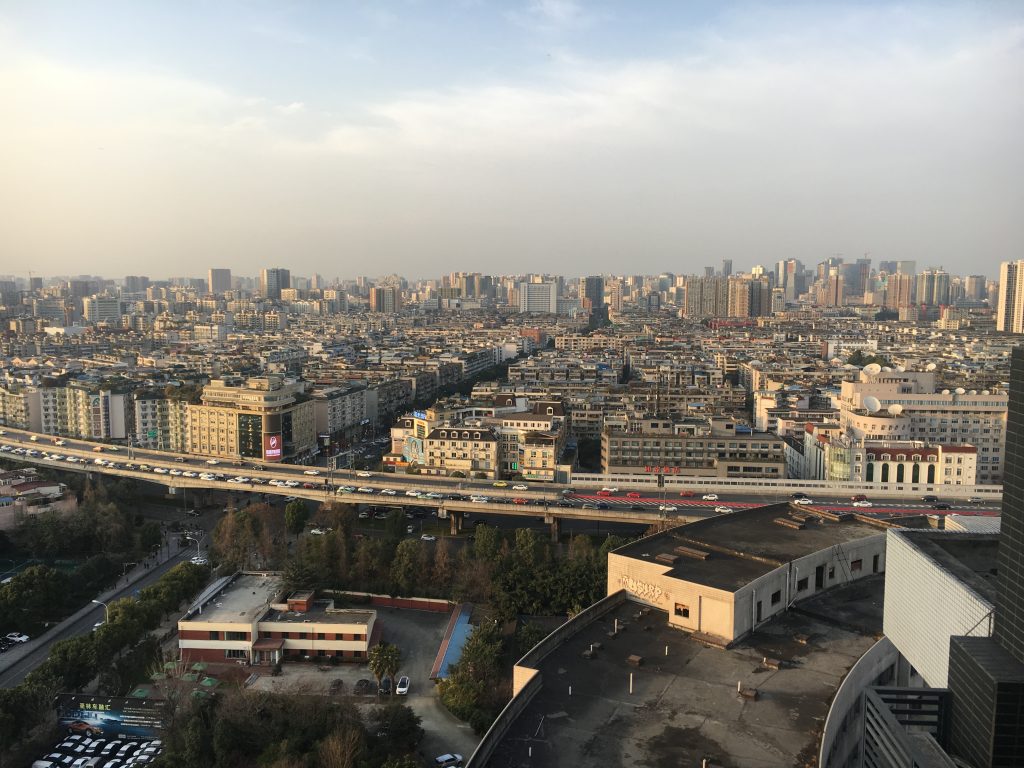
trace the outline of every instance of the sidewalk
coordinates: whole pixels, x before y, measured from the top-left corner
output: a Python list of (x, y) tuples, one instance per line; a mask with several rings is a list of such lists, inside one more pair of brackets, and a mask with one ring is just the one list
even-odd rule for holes
[[(172, 560), (184, 561), (193, 546), (192, 542), (188, 542), (188, 546), (179, 548), (176, 535), (168, 534), (168, 545), (162, 549), (158, 559), (152, 556), (139, 563), (122, 577), (118, 578), (115, 586), (94, 598), (105, 603), (118, 599), (131, 596), (131, 587), (141, 579)], [(0, 656), (0, 673), (5, 671), (42, 646), (51, 642), (65, 630), (92, 612), (104, 608), (89, 602), (62, 621), (28, 642), (12, 648)]]

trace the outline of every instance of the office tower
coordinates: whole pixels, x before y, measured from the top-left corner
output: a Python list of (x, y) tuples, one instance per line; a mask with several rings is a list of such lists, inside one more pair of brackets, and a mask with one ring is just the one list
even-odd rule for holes
[(756, 278), (744, 276), (735, 276), (728, 279), (728, 298), (727, 313), (729, 317), (753, 317), (766, 316), (771, 313), (771, 292), (767, 278)]
[(1001, 332), (1014, 333), (1024, 333), (1024, 260), (1009, 262), (1002, 262), (1000, 269), (999, 291), (997, 309), (996, 329)]
[(260, 277), (259, 290), (259, 295), (271, 299), (279, 299), (281, 288), (291, 288), (290, 272), (288, 269), (280, 268), (269, 268), (262, 270)]
[(987, 298), (986, 283), (986, 278), (982, 275), (969, 275), (964, 282), (964, 288), (965, 298), (972, 301), (981, 301)]
[(230, 269), (216, 268), (212, 268), (208, 270), (207, 290), (209, 294), (219, 295), (227, 292), (232, 289), (232, 277)]
[(122, 313), (120, 299), (106, 296), (94, 296), (83, 299), (83, 313), (86, 320), (93, 323), (103, 322), (112, 323), (119, 323)]
[(558, 295), (557, 284), (553, 282), (537, 283), (520, 282), (519, 287), (519, 312), (526, 313), (555, 314), (558, 309)]
[(145, 292), (149, 285), (149, 278), (146, 276), (126, 276), (124, 282), (124, 289), (126, 293), (137, 294), (141, 294)]
[(887, 275), (884, 307), (892, 309), (897, 309), (912, 306), (913, 276), (909, 274), (898, 273)]
[(604, 304), (604, 279), (600, 276), (589, 276), (581, 279), (581, 285), (580, 285), (584, 308), (590, 310), (603, 308)]
[(394, 286), (383, 286), (370, 288), (370, 312), (392, 313), (397, 313), (401, 308), (401, 292), (399, 288)]
[(704, 277), (711, 277), (715, 276), (715, 270), (713, 266), (706, 266), (704, 269)]
[(610, 310), (617, 312), (621, 311), (622, 305), (623, 286), (621, 280), (615, 279), (609, 283), (608, 287), (609, 301)]
[(804, 292), (805, 286), (803, 265), (799, 260), (793, 259), (779, 261), (776, 266), (776, 286), (781, 287), (784, 292), (785, 299), (791, 301)]
[(731, 259), (722, 259), (722, 276), (727, 277), (732, 276), (732, 271), (733, 265)]
[(880, 261), (878, 268), (880, 272), (884, 272), (888, 274), (893, 274), (897, 272), (897, 261), (893, 260), (887, 260), (883, 261)]
[(691, 276), (686, 279), (686, 317), (691, 318), (728, 316), (729, 298), (729, 279), (715, 276), (709, 277)]
[(1001, 519), (996, 574), (996, 597), (994, 613), (994, 631), (992, 636), (955, 636), (950, 638), (948, 686), (952, 694), (950, 738), (953, 753), (966, 760), (969, 765), (1009, 768), (1024, 765), (1024, 349), (1018, 347), (1012, 352)]
[(917, 287), (916, 302), (923, 305), (932, 306), (948, 305), (950, 301), (950, 275), (942, 269), (928, 269), (917, 275)]
[(896, 271), (899, 273), (912, 275), (916, 273), (916, 261), (912, 260), (901, 260), (896, 262)]

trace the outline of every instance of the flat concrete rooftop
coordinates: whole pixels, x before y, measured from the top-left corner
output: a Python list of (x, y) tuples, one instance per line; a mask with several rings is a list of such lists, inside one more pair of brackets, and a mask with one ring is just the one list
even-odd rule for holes
[[(652, 561), (662, 554), (671, 555), (680, 546), (711, 552), (707, 560), (680, 557), (669, 573), (672, 577), (721, 589), (735, 591), (756, 578), (792, 560), (835, 545), (882, 533), (890, 526), (883, 523), (866, 522), (851, 516), (838, 521), (814, 513), (813, 507), (803, 507), (797, 512), (789, 504), (781, 503), (704, 519), (638, 540), (615, 551), (617, 555)], [(804, 529), (798, 530), (774, 522), (780, 518), (795, 520), (805, 518)]]
[(952, 573), (981, 596), (993, 603), (996, 599), (996, 568), (1000, 535), (996, 533), (961, 533), (953, 531), (909, 531), (901, 531), (900, 535), (910, 540), (924, 554), (945, 570)]
[[(668, 627), (666, 614), (652, 609), (637, 619), (636, 614), (647, 607), (628, 601), (574, 637), (542, 662), (543, 687), (512, 725), (488, 762), (494, 768), (509, 766), (611, 768), (700, 766), (704, 757), (725, 768), (775, 768), (816, 764), (821, 733), (831, 700), (850, 667), (873, 645), (881, 631), (883, 576), (878, 575), (826, 591), (781, 615), (727, 651), (704, 646), (685, 633)], [(613, 638), (608, 637), (615, 619), (627, 623), (626, 630)], [(603, 644), (591, 661), (581, 656), (591, 643)], [(739, 696), (736, 685), (757, 690), (757, 700)], [(762, 663), (764, 656), (784, 662), (777, 671)], [(644, 657), (640, 667), (626, 663), (631, 654)]]
[(235, 622), (250, 623), (265, 611), (268, 606), (277, 596), (281, 588), (281, 582), (276, 576), (260, 574), (241, 574), (203, 604), (201, 609), (181, 621), (204, 622)]
[(355, 624), (368, 624), (375, 615), (375, 612), (355, 609), (332, 609), (333, 602), (329, 600), (318, 600), (311, 603), (308, 611), (272, 611), (262, 620), (270, 622), (293, 622), (299, 624), (311, 622), (320, 623)]

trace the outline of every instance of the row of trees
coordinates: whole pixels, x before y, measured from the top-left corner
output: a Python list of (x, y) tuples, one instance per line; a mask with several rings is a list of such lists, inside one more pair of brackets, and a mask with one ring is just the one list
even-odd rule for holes
[(0, 690), (0, 755), (20, 755), (38, 752), (40, 744), (52, 743), (54, 723), (52, 704), (54, 695), (59, 692), (78, 691), (100, 673), (100, 692), (107, 695), (124, 695), (146, 670), (159, 660), (158, 644), (147, 635), (168, 615), (197, 593), (209, 577), (209, 569), (182, 562), (169, 571), (155, 584), (140, 591), (137, 600), (127, 598), (109, 603), (109, 621), (92, 633), (55, 642), (47, 659), (14, 688)]
[(420, 765), (415, 756), (423, 735), (420, 718), (407, 706), (395, 703), (376, 708), (363, 715), (353, 705), (326, 697), (294, 693), (272, 693), (229, 688), (211, 699), (189, 698), (166, 734), (162, 763), (183, 768), (240, 768), (257, 765), (267, 768), (415, 768)]

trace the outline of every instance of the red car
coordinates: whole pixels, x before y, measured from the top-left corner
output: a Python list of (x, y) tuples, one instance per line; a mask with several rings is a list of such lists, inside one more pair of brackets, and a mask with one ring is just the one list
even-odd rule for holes
[(529, 503), (526, 499), (522, 498), (514, 498), (513, 503), (517, 505), (524, 505)]
[(631, 492), (627, 494), (627, 498), (636, 499), (642, 498), (642, 494), (638, 492)]
[(602, 490), (597, 492), (597, 495), (600, 496), (604, 497), (608, 497), (612, 496), (612, 491)]
[(684, 490), (679, 492), (679, 496), (684, 497), (691, 497), (695, 495), (695, 492), (691, 490)]

